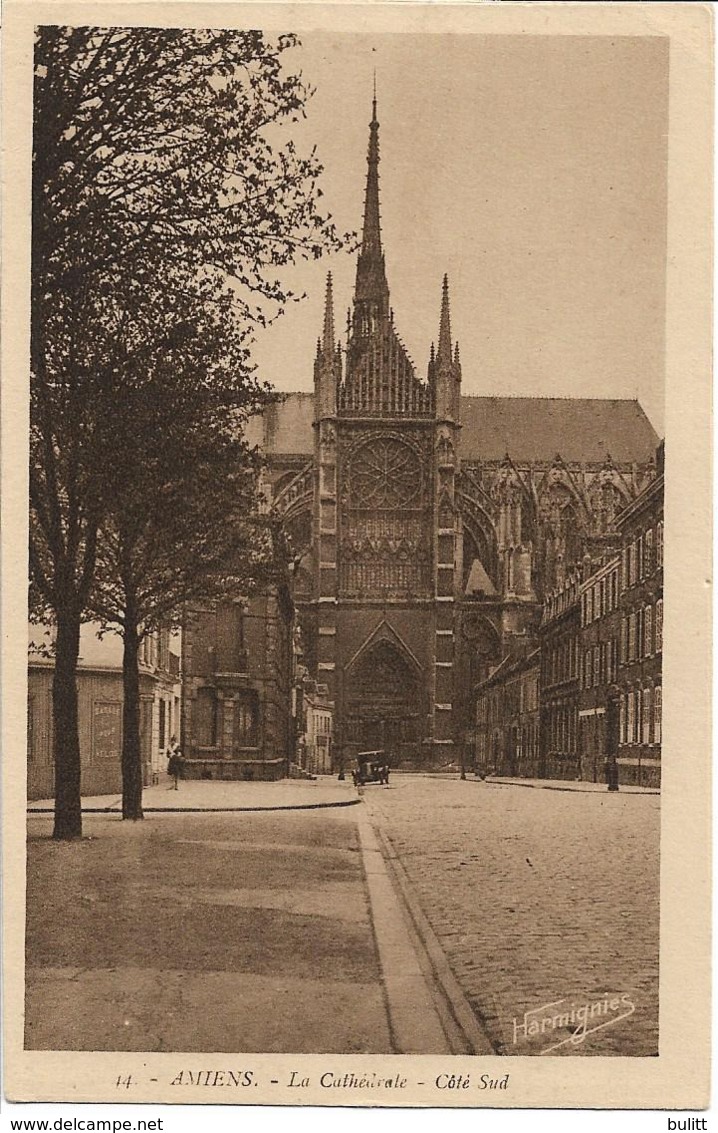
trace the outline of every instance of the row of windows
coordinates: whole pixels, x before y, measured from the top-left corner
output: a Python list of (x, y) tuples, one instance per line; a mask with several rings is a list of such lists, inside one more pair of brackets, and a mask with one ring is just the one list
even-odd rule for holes
[(551, 596), (545, 601), (543, 619), (544, 621), (548, 620), (563, 612), (579, 600), (579, 583), (577, 578), (567, 586), (559, 593)]
[(662, 719), (662, 686), (633, 689), (620, 696), (620, 744), (657, 744), (661, 743)]
[(603, 578), (592, 585), (582, 594), (582, 625), (585, 626), (611, 612), (617, 608), (619, 592), (618, 581), (618, 567)]
[(315, 733), (318, 735), (325, 735), (331, 733), (332, 716), (327, 713), (317, 713), (315, 717)]
[(479, 734), (476, 739), (476, 752), (479, 762), (493, 761), (497, 769), (512, 770), (511, 762), (539, 758), (539, 729), (537, 724), (530, 723), (512, 732), (495, 733), (491, 736), (484, 734)]
[(537, 724), (531, 724), (522, 728), (517, 736), (516, 755), (518, 759), (534, 759), (538, 757), (539, 751), (539, 732)]
[(537, 711), (539, 697), (538, 688), (539, 684), (537, 675), (509, 682), (505, 687), (494, 690), (492, 694), (480, 697), (477, 702), (477, 721), (482, 722), (491, 722), (526, 713)]
[(587, 689), (615, 682), (618, 668), (618, 643), (614, 640), (598, 644), (585, 652), (582, 679), (582, 688)]
[(663, 522), (659, 521), (654, 532), (652, 527), (641, 534), (623, 549), (622, 556), (622, 576), (624, 589), (634, 586), (637, 582), (653, 573), (654, 569), (661, 569), (663, 565)]
[[(204, 687), (198, 690), (193, 712), (193, 727), (196, 745), (201, 748), (218, 746), (220, 731), (220, 705), (214, 689)], [(237, 699), (234, 706), (232, 743), (240, 747), (257, 745), (258, 739), (259, 711), (255, 693), (248, 693)], [(228, 707), (222, 701), (222, 716)]]
[(577, 738), (578, 724), (578, 718), (577, 709), (573, 706), (562, 706), (551, 709), (549, 714), (547, 736), (549, 754), (556, 753), (569, 753), (575, 751)]
[(622, 619), (621, 634), (621, 651), (623, 664), (628, 664), (662, 652), (663, 599), (659, 599), (654, 606), (648, 605), (633, 612)]
[(579, 646), (578, 637), (563, 642), (549, 651), (546, 662), (545, 677), (547, 684), (554, 684), (577, 678), (579, 663)]
[[(619, 744), (660, 744), (662, 729), (662, 686), (630, 689), (620, 695)], [(552, 707), (549, 714), (547, 733), (547, 741), (550, 752), (572, 753), (576, 747), (578, 723), (577, 711), (573, 705)], [(537, 734), (534, 725), (520, 732), (522, 737), (531, 736), (531, 745), (528, 750), (521, 744), (525, 754), (535, 751)], [(485, 742), (483, 738), (479, 736), (479, 747), (482, 748)]]
[(166, 671), (170, 671), (170, 633), (169, 629), (164, 628), (159, 631), (146, 634), (140, 642), (138, 656), (139, 663), (151, 668), (159, 668)]

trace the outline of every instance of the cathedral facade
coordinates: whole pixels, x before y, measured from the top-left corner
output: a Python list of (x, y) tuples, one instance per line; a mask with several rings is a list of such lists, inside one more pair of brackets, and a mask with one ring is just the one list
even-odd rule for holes
[(301, 632), (305, 666), (334, 702), (334, 754), (350, 759), (357, 750), (385, 748), (397, 767), (441, 766), (461, 760), (473, 743), (474, 688), (504, 658), (534, 650), (543, 601), (579, 563), (599, 562), (618, 546), (614, 518), (654, 477), (657, 437), (637, 401), (477, 397), (463, 395), (459, 347), (452, 337), (449, 284), (445, 276), (437, 302), (438, 328), (424, 375), (418, 375), (396, 329), (385, 267), (379, 212), (379, 129), (375, 101), (370, 128), (362, 237), (351, 316), (343, 343), (335, 332), (332, 280), (327, 281), (325, 312), (314, 364), (314, 393), (289, 394), (249, 427), (268, 458), (267, 489), (275, 514), (281, 517), (294, 551), (293, 599)]

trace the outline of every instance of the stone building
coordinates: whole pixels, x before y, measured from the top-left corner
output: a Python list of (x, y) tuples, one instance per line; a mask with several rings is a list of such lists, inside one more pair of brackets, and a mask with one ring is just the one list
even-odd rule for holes
[[(98, 638), (97, 625), (89, 623), (82, 626), (77, 674), (78, 716), (81, 763), (81, 788), (83, 796), (122, 793), (121, 765), (123, 689), (122, 663), (123, 645), (119, 635), (109, 632)], [(140, 683), (140, 739), (144, 786), (156, 782), (166, 769), (166, 752), (173, 735), (180, 735), (180, 659), (178, 638), (165, 629), (143, 638), (138, 656)], [(28, 797), (32, 799), (51, 798), (54, 794), (52, 687), (54, 667), (52, 657), (53, 628), (33, 624), (30, 628), (30, 650), (28, 666)]]
[[(437, 298), (438, 334), (433, 345), (427, 332), (427, 366), (421, 377), (401, 341), (390, 302), (379, 216), (379, 129), (375, 101), (370, 127), (363, 227), (352, 307), (343, 339), (335, 330), (332, 278), (327, 281), (325, 311), (314, 364), (314, 392), (291, 393), (250, 425), (250, 438), (264, 449), (269, 461), (267, 481), (274, 513), (282, 519), (298, 558), (293, 595), (301, 625), (310, 675), (327, 686), (335, 708), (335, 743), (346, 748), (387, 749), (399, 766), (458, 764), (460, 745), (472, 745), (475, 710), (472, 688), (539, 627), (544, 596), (561, 585), (586, 553), (598, 559), (615, 541), (615, 518), (654, 478), (656, 436), (637, 401), (463, 396), (461, 359), (451, 328), (449, 284), (445, 276)], [(481, 359), (470, 359), (473, 377), (480, 381)]]
[(578, 739), (581, 777), (584, 781), (605, 782), (605, 765), (608, 749), (606, 726), (606, 712), (609, 699), (618, 677), (621, 615), (619, 609), (620, 581), (620, 556), (615, 556), (586, 578), (580, 587), (581, 615), (579, 729)]
[(576, 567), (561, 587), (551, 594), (545, 602), (540, 631), (541, 653), (541, 774), (547, 778), (564, 779), (578, 779), (581, 775), (578, 725), (580, 677), (581, 635), (580, 568)]
[(618, 679), (620, 698), (619, 751), (618, 762), (621, 781), (647, 786), (660, 786), (662, 727), (663, 575), (663, 449), (661, 445), (658, 458), (659, 476), (616, 517), (622, 545), (620, 579), (621, 646)]
[(195, 605), (187, 611), (183, 628), (183, 713), (181, 742), (187, 778), (232, 780), (275, 779), (287, 776), (295, 751), (295, 727), (292, 711), (294, 668), (294, 607), (286, 584), (270, 587), (249, 601), (243, 599)]
[(497, 668), (477, 689), (474, 769), (480, 774), (534, 777), (541, 777), (539, 694), (540, 676), (540, 649), (515, 657), (507, 656)]
[(333, 722), (333, 703), (329, 700), (327, 686), (310, 681), (303, 693), (303, 748), (301, 765), (312, 775), (329, 774), (334, 770), (332, 744)]

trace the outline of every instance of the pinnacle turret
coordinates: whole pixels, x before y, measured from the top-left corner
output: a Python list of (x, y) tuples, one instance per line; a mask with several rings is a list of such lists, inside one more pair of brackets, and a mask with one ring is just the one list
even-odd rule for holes
[(330, 271), (327, 275), (326, 287), (324, 319), (322, 341), (322, 347), (324, 354), (328, 357), (334, 352), (335, 344), (333, 297), (332, 275)]
[(433, 344), (430, 365), (430, 372), (436, 391), (436, 408), (438, 417), (458, 423), (460, 415), (460, 396), (461, 368), (459, 358), (458, 342), (452, 352), (449, 293), (448, 276), (444, 275), (443, 281), (438, 346), (435, 358), (433, 352)]
[(452, 359), (450, 318), (448, 277), (445, 273), (443, 280), (440, 325), (437, 355), (437, 361), (440, 366), (444, 364), (451, 365)]
[(335, 337), (332, 274), (328, 273), (326, 282), (325, 303), (322, 334), (317, 341), (317, 353), (314, 369), (316, 399), (315, 403), (317, 419), (333, 415), (336, 411), (336, 390), (341, 377), (341, 357)]

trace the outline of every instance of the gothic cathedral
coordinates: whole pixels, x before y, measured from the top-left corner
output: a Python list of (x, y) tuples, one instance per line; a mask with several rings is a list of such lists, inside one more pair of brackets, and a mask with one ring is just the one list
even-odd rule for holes
[(323, 326), (314, 363), (314, 393), (289, 394), (252, 426), (268, 458), (272, 506), (282, 518), (296, 554), (293, 589), (308, 674), (326, 688), (334, 707), (335, 750), (386, 749), (395, 766), (438, 766), (456, 761), (472, 740), (473, 688), (503, 657), (533, 648), (543, 600), (583, 563), (599, 562), (617, 546), (613, 518), (655, 475), (656, 435), (636, 400), (463, 397), (459, 345), (452, 340), (449, 286), (444, 276), (439, 306), (438, 337), (430, 349), (426, 377), (419, 377), (395, 327), (383, 254), (379, 207), (379, 129), (375, 100), (370, 127), (362, 240), (357, 265), (353, 307), (343, 344), (335, 333), (332, 280), (328, 278)]

